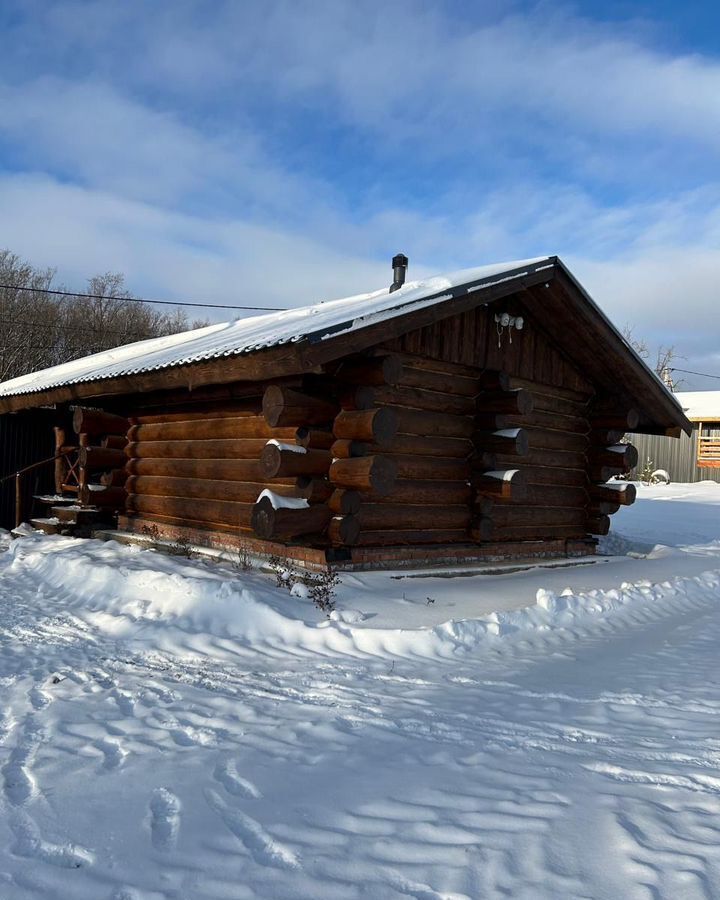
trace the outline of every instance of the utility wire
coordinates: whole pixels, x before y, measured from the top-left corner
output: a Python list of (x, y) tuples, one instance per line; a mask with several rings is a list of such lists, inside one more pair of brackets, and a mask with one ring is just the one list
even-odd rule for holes
[(706, 377), (720, 380), (720, 375), (717, 375), (705, 373), (701, 373), (693, 371), (672, 367), (668, 367), (668, 371), (675, 372), (679, 372), (685, 374), (690, 374), (702, 377)]
[[(97, 328), (87, 327), (80, 327), (73, 324), (63, 323), (45, 323), (19, 319), (0, 319), (0, 323), (8, 326), (12, 325), (16, 325), (47, 330), (57, 330), (59, 339), (63, 337), (63, 332), (80, 333), (84, 333), (97, 335), (99, 331), (100, 333), (110, 335), (117, 335), (125, 337), (136, 337), (143, 339), (148, 337), (145, 332), (135, 331), (130, 331), (122, 329), (108, 329), (101, 326)], [(149, 338), (167, 335), (150, 335)]]
[(248, 306), (239, 306), (223, 304), (211, 304), (198, 302), (157, 300), (132, 297), (116, 297), (42, 288), (0, 284), (0, 290), (8, 290), (47, 294), (61, 296), (114, 301), (119, 302), (133, 302), (175, 306), (207, 308), (260, 311), (286, 311), (287, 308), (279, 308)]

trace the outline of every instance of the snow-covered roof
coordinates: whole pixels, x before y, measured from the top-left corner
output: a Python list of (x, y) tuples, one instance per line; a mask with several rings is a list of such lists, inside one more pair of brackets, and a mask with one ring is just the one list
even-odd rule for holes
[(697, 391), (695, 392), (679, 392), (674, 395), (682, 407), (688, 419), (692, 420), (701, 421), (720, 418), (720, 391)]
[(542, 257), (533, 259), (507, 262), (468, 269), (407, 283), (393, 294), (386, 288), (372, 292), (304, 307), (216, 324), (178, 334), (137, 342), (15, 378), (0, 384), (0, 396), (14, 396), (38, 392), (68, 385), (142, 373), (214, 359), (239, 355), (304, 340), (319, 341), (449, 299), (448, 291), (465, 285), (469, 293), (554, 265), (555, 257)]

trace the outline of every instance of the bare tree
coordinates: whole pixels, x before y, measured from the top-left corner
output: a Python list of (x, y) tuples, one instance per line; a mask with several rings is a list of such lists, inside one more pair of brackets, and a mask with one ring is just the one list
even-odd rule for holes
[(0, 320), (0, 381), (97, 352), (132, 342), (179, 332), (206, 324), (200, 321), (190, 323), (182, 310), (161, 311), (137, 299), (126, 289), (123, 274), (107, 273), (89, 278), (86, 293), (96, 295), (92, 298), (77, 295), (61, 297), (43, 292), (53, 286), (55, 271), (50, 269), (37, 269), (8, 250), (0, 250), (0, 286)]
[[(674, 345), (659, 345), (656, 351), (654, 363), (651, 367), (671, 391), (675, 391), (683, 383), (684, 379), (676, 380), (673, 376), (673, 363), (677, 360), (686, 359), (677, 353)], [(636, 339), (633, 334), (633, 327), (626, 323), (622, 332), (624, 338), (629, 343), (642, 359), (650, 365), (651, 352), (646, 341), (642, 339)]]

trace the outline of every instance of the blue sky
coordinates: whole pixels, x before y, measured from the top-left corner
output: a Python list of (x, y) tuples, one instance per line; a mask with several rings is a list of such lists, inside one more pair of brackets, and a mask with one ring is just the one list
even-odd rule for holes
[[(565, 260), (618, 326), (628, 323), (651, 344), (673, 344), (687, 359), (679, 366), (720, 375), (720, 253), (720, 11), (716, 3), (651, 2), (555, 3), (394, 0), (290, 0), (286, 2), (68, 2), (3, 0), (0, 9), (0, 243), (41, 265), (57, 266), (60, 279), (74, 288), (95, 271), (124, 271), (130, 288), (141, 295), (282, 306), (372, 289), (389, 280), (391, 255), (402, 249), (411, 259), (411, 276), (554, 252)], [(685, 387), (720, 389), (720, 381), (688, 377)]]

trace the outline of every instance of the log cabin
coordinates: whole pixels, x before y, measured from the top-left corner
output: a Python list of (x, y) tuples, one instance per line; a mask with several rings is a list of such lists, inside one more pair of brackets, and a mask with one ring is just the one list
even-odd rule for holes
[(119, 531), (132, 535), (152, 534), (214, 547), (241, 546), (257, 556), (282, 555), (308, 567), (374, 568), (593, 554), (598, 535), (607, 534), (611, 515), (636, 497), (633, 484), (612, 479), (634, 467), (638, 455), (624, 437), (629, 432), (676, 436), (692, 427), (674, 397), (627, 343), (557, 256), (487, 266), (405, 283), (406, 257), (393, 259), (394, 280), (389, 289), (130, 344), (0, 384), (0, 414), (52, 405), (57, 413), (54, 460), (57, 490), (74, 491), (79, 507), (114, 512)]

